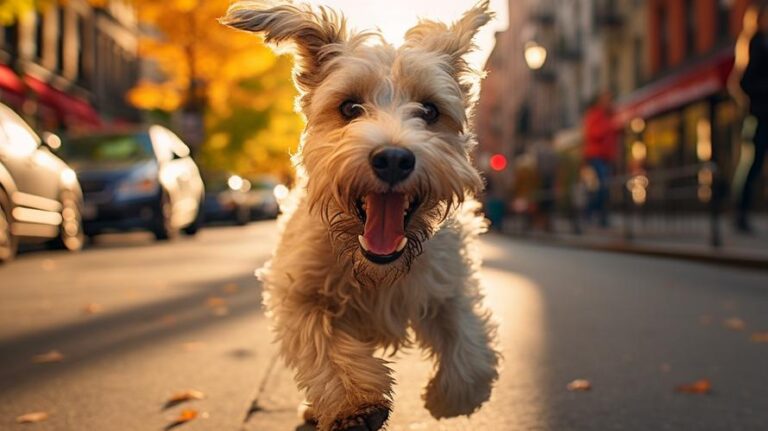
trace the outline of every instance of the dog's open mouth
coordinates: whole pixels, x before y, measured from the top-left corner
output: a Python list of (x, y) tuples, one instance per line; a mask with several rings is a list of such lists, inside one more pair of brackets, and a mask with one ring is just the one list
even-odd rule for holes
[(405, 229), (410, 219), (420, 204), (419, 198), (408, 196), (402, 193), (387, 192), (389, 193), (372, 193), (360, 199), (356, 202), (358, 216), (364, 224), (364, 234), (358, 237), (363, 255), (370, 261), (377, 264), (386, 264), (397, 260), (403, 253), (408, 243), (408, 239), (405, 235)]

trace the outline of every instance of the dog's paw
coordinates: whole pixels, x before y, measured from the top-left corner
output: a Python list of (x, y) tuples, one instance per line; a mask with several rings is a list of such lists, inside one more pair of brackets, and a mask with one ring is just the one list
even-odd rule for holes
[(471, 415), (480, 408), (480, 406), (490, 398), (493, 384), (497, 376), (495, 370), (482, 376), (477, 376), (473, 382), (465, 382), (456, 375), (450, 376), (440, 370), (429, 383), (423, 396), (425, 407), (433, 417), (437, 419)]
[(361, 408), (353, 414), (345, 418), (336, 420), (331, 427), (331, 431), (377, 431), (381, 429), (388, 419), (390, 410), (388, 406), (382, 405), (372, 405)]

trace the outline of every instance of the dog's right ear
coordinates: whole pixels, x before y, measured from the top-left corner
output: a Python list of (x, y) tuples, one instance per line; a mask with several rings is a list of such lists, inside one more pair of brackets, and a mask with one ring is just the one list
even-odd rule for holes
[(281, 47), (285, 42), (289, 45), (296, 59), (295, 77), (300, 89), (306, 92), (317, 86), (324, 77), (323, 66), (326, 62), (341, 53), (348, 38), (345, 18), (331, 9), (320, 7), (316, 10), (307, 4), (297, 4), (264, 0), (240, 0), (231, 5), (225, 17), (219, 19), (222, 24), (245, 31), (263, 33), (266, 42)]

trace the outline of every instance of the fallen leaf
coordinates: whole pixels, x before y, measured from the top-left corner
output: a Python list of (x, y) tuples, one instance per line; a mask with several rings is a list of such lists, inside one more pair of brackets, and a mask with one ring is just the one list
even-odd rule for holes
[(64, 357), (62, 353), (57, 350), (52, 350), (45, 353), (39, 354), (33, 357), (32, 361), (39, 364), (46, 363), (52, 363), (59, 362), (63, 361)]
[(83, 308), (83, 312), (88, 315), (93, 315), (102, 313), (104, 311), (104, 307), (100, 304), (94, 303), (89, 303)]
[(196, 390), (184, 390), (186, 391), (181, 391), (174, 394), (167, 400), (163, 408), (166, 409), (173, 407), (187, 401), (197, 400), (201, 400), (205, 398), (205, 396), (203, 392)]
[(702, 379), (692, 383), (680, 385), (675, 388), (675, 391), (679, 393), (694, 394), (709, 394), (711, 391), (711, 382), (707, 379)]
[(172, 422), (163, 429), (167, 431), (172, 429), (178, 426), (193, 420), (198, 417), (198, 411), (191, 409), (183, 409), (180, 413), (176, 418), (174, 418)]
[(21, 424), (28, 423), (36, 423), (45, 421), (49, 418), (49, 414), (47, 412), (40, 411), (36, 412), (32, 412), (21, 415), (16, 418), (16, 422)]
[(750, 340), (754, 343), (768, 343), (768, 331), (764, 331), (762, 332), (756, 332), (752, 334)]
[(576, 379), (568, 384), (567, 387), (568, 390), (574, 392), (579, 392), (588, 391), (592, 389), (592, 385), (588, 380), (584, 379)]
[(226, 305), (226, 300), (220, 297), (213, 296), (206, 299), (205, 304), (206, 307), (213, 309), (220, 307), (225, 307)]
[(741, 331), (746, 329), (746, 322), (740, 318), (736, 317), (732, 317), (724, 320), (723, 325), (728, 329), (736, 331)]
[(224, 286), (223, 285), (222, 291), (227, 294), (231, 295), (236, 294), (239, 290), (239, 285), (236, 283), (229, 283)]

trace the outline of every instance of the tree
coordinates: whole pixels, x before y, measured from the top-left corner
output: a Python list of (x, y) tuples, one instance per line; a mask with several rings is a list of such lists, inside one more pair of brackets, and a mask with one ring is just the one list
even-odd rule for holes
[(224, 15), (229, 4), (229, 0), (134, 0), (140, 21), (147, 35), (141, 39), (140, 56), (155, 62), (162, 73), (162, 79), (140, 82), (127, 96), (136, 107), (149, 110), (175, 111), (179, 109), (197, 109), (205, 113), (206, 138), (200, 154), (203, 164), (208, 168), (218, 170), (230, 170), (244, 175), (269, 172), (282, 175), (290, 171), (289, 151), (297, 146), (303, 124), (300, 116), (294, 112), (293, 104), (296, 94), (291, 81), (291, 64), (288, 58), (275, 56), (258, 38), (226, 28), (216, 21)]

